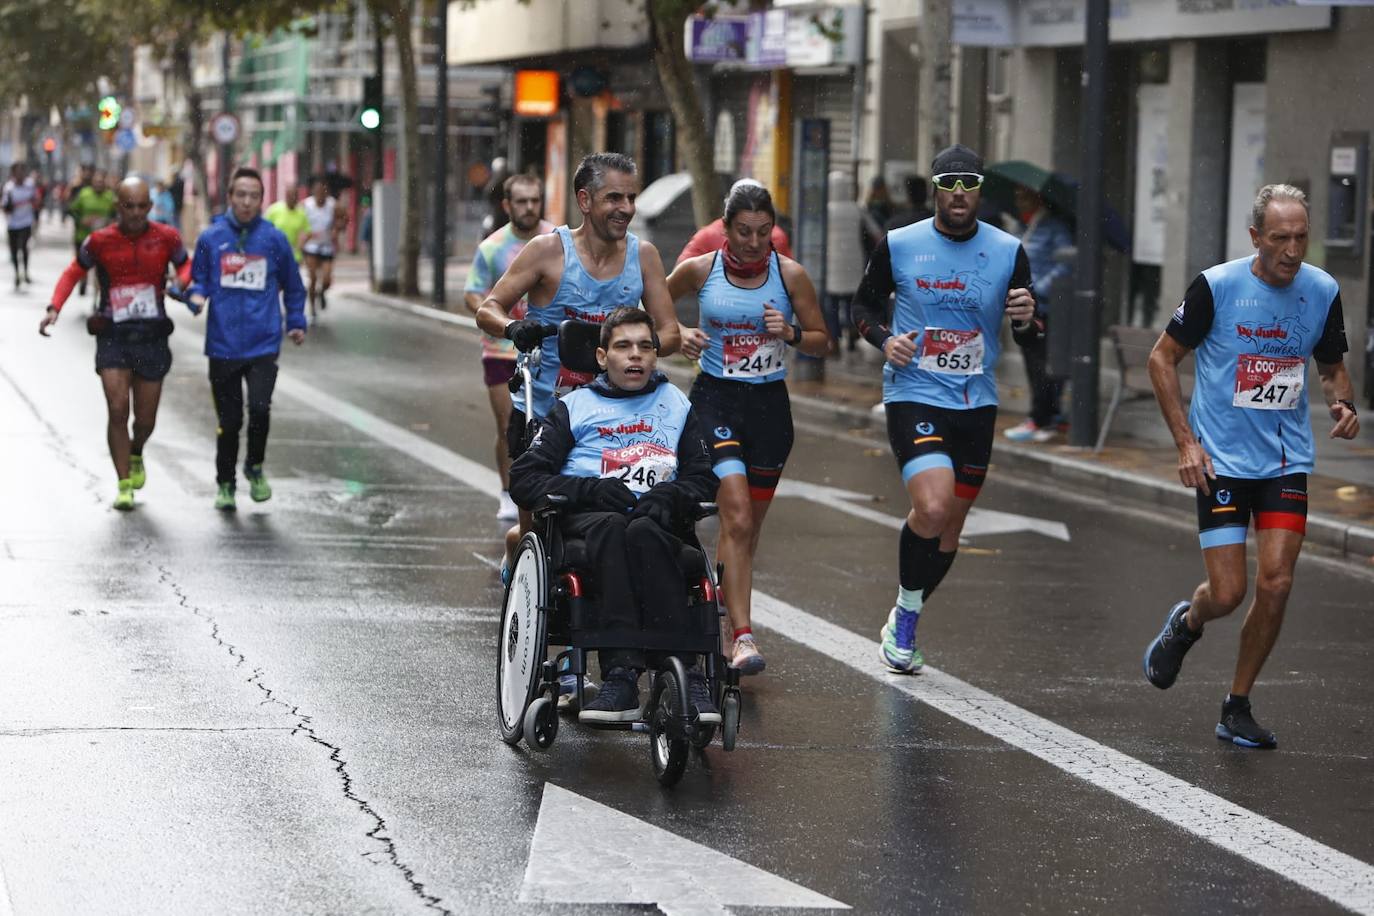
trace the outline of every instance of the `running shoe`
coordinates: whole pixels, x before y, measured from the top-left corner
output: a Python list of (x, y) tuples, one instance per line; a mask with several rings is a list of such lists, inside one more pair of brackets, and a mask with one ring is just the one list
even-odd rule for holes
[(327, 309), (327, 301), (326, 296), (324, 291), (319, 292), (319, 308), (322, 312)]
[(244, 470), (250, 486), (250, 498), (256, 502), (264, 502), (270, 499), (272, 495), (272, 491), (262, 472), (262, 466), (258, 465)]
[(134, 488), (131, 480), (126, 478), (118, 481), (118, 493), (113, 503), (113, 508), (123, 511), (133, 510), (134, 506)]
[(713, 701), (708, 684), (703, 674), (698, 667), (693, 667), (687, 670), (688, 682), (688, 693), (689, 701), (697, 714), (697, 720), (699, 724), (710, 725), (719, 724), (722, 718), (720, 713)]
[(920, 613), (894, 607), (881, 631), (880, 660), (895, 673), (917, 673), (924, 667), (924, 657), (915, 644), (915, 630)]
[(766, 661), (759, 651), (753, 636), (749, 635), (736, 640), (733, 649), (730, 666), (739, 670), (742, 675), (757, 675), (762, 673), (766, 666)]
[(1021, 423), (1004, 431), (1004, 436), (1011, 441), (1018, 442), (1033, 442), (1040, 443), (1047, 442), (1055, 436), (1056, 432), (1052, 426), (1040, 427), (1031, 420), (1027, 419)]
[(579, 713), (579, 721), (597, 723), (632, 722), (642, 718), (638, 685), (639, 672), (632, 668), (616, 667), (607, 672), (596, 698), (588, 703)]
[(499, 497), (499, 506), (496, 518), (500, 521), (515, 521), (518, 517), (518, 508), (511, 498), (507, 490), (501, 490)]
[(138, 454), (130, 454), (130, 474), (129, 479), (134, 490), (142, 489), (146, 482), (146, 471), (143, 460), (143, 456)]
[(218, 491), (214, 503), (214, 509), (228, 512), (236, 510), (236, 500), (234, 483), (221, 483), (218, 487)]
[(1217, 739), (1232, 741), (1235, 745), (1248, 748), (1273, 749), (1277, 747), (1277, 736), (1257, 723), (1253, 718), (1249, 698), (1228, 697), (1222, 706), (1221, 719), (1215, 729)]
[(1143, 661), (1144, 672), (1148, 681), (1159, 689), (1167, 689), (1173, 685), (1180, 671), (1184, 656), (1194, 643), (1202, 637), (1202, 631), (1195, 633), (1188, 628), (1185, 619), (1191, 603), (1187, 601), (1180, 601), (1171, 608), (1161, 631), (1147, 649)]

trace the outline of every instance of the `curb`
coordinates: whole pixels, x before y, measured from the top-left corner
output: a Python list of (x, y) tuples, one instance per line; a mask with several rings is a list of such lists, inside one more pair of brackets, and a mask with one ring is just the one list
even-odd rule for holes
[[(1077, 489), (1125, 499), (1192, 516), (1196, 510), (1195, 496), (1178, 485), (1142, 474), (1104, 466), (1078, 458), (1044, 452), (1014, 443), (998, 441), (994, 456), (1007, 466), (1024, 474), (1072, 484)], [(1306, 540), (1352, 559), (1374, 559), (1374, 528), (1349, 523), (1344, 520), (1318, 514), (1308, 514)], [(876, 426), (875, 417), (870, 411), (828, 401), (811, 396), (792, 394), (790, 400), (795, 413), (813, 425), (826, 426), (841, 423), (847, 427), (869, 430)], [(477, 331), (474, 318), (368, 291), (350, 291), (340, 290), (340, 294), (371, 304)], [(662, 370), (677, 384), (691, 384), (692, 373), (683, 367), (665, 366)]]

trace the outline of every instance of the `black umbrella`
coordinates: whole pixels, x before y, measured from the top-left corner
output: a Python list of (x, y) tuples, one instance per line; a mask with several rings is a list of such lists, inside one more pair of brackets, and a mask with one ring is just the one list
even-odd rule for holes
[[(1015, 190), (1019, 186), (1035, 191), (1049, 208), (1071, 225), (1077, 222), (1078, 181), (1059, 173), (1054, 173), (1027, 161), (1013, 160), (992, 164), (985, 168), (985, 178), (982, 194), (983, 200), (1003, 211), (1019, 217), (1019, 213), (1015, 203)], [(1103, 241), (1120, 252), (1130, 251), (1130, 233), (1119, 213), (1104, 203), (1103, 220)]]

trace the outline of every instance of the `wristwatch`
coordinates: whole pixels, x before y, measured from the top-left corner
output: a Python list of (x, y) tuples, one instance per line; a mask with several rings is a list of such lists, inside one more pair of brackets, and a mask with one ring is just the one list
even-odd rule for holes
[(1336, 399), (1334, 403), (1343, 405), (1350, 410), (1352, 414), (1359, 415), (1355, 405), (1352, 401), (1344, 399)]

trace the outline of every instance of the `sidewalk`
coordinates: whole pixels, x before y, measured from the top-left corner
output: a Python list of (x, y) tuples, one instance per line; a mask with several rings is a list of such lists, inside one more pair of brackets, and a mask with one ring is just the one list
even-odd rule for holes
[[(1067, 446), (1062, 436), (1043, 444), (1011, 443), (1000, 433), (1023, 420), (1029, 403), (1020, 351), (1013, 347), (1005, 351), (998, 375), (1001, 403), (992, 463), (1075, 489), (1155, 505), (1172, 513), (1195, 513), (1195, 496), (1179, 484), (1176, 471), (1177, 453), (1152, 398), (1126, 400), (1120, 406), (1105, 448), (1099, 453)], [(1374, 416), (1362, 416), (1362, 434), (1354, 441), (1332, 440), (1325, 435), (1326, 415), (1317, 404), (1314, 408), (1318, 473), (1309, 477), (1308, 540), (1352, 559), (1374, 563)], [(881, 401), (881, 354), (861, 340), (856, 350), (827, 360), (824, 381), (788, 383), (794, 412), (799, 421), (882, 441), (886, 439), (884, 416), (871, 409)], [(367, 288), (366, 269), (361, 259), (341, 259), (336, 274), (337, 292), (376, 305), (476, 329), (463, 304), (461, 291), (468, 264), (450, 262), (447, 272), (447, 309), (440, 311), (429, 306), (428, 285), (432, 270), (424, 261), (421, 273), (423, 297), (420, 301), (373, 293)], [(694, 368), (676, 356), (665, 361), (664, 370), (679, 384), (690, 382)], [(1101, 404), (1104, 414), (1115, 383), (1115, 370), (1103, 367)]]

